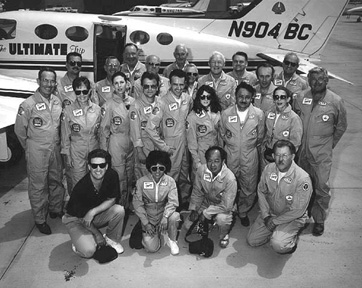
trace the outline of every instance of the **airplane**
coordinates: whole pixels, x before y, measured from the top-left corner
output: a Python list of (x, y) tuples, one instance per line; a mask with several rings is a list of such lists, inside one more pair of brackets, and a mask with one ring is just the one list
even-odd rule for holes
[(362, 6), (358, 6), (360, 7), (355, 7), (347, 10), (345, 13), (347, 16), (347, 18), (350, 18), (351, 15), (357, 15), (359, 16), (356, 21), (359, 22), (361, 22), (362, 18), (361, 19), (362, 13)]
[[(348, 0), (284, 0), (280, 1), (268, 0), (255, 0), (242, 10), (238, 18), (217, 19), (213, 16), (197, 17), (142, 17), (34, 11), (12, 11), (0, 13), (0, 74), (14, 79), (14, 83), (20, 82), (24, 79), (36, 79), (39, 69), (43, 66), (51, 66), (61, 77), (65, 70), (65, 55), (74, 50), (82, 55), (82, 74), (95, 82), (105, 77), (103, 67), (105, 58), (111, 54), (122, 60), (122, 50), (126, 42), (133, 42), (139, 46), (143, 61), (147, 55), (157, 55), (162, 59), (161, 69), (174, 61), (173, 51), (176, 45), (183, 43), (188, 47), (188, 60), (197, 65), (201, 74), (205, 74), (209, 71), (208, 62), (210, 56), (215, 50), (223, 53), (228, 61), (225, 70), (231, 69), (231, 56), (237, 51), (245, 51), (249, 56), (249, 66), (253, 68), (263, 61), (268, 61), (275, 65), (281, 64), (286, 53), (291, 52), (297, 53), (301, 60), (299, 68), (300, 73), (307, 73), (311, 68), (317, 66), (311, 61), (318, 61), (321, 53), (338, 20), (348, 3)], [(6, 132), (11, 131), (11, 124), (15, 123), (16, 111), (1, 117), (0, 123), (5, 118), (12, 120), (1, 129), (2, 144), (6, 143)], [(0, 96), (0, 105), (14, 100)], [(0, 145), (3, 154), (8, 154), (9, 149), (4, 149), (7, 145)], [(348, 82), (348, 81), (330, 72), (331, 77)], [(219, 5), (219, 0), (211, 0), (210, 4)], [(14, 84), (14, 90), (21, 85)]]
[(210, 0), (199, 0), (193, 5), (189, 7), (171, 6), (165, 4), (158, 6), (154, 6), (138, 5), (131, 8), (131, 10), (118, 12), (113, 14), (115, 16), (165, 16), (180, 17), (191, 16), (195, 17), (197, 15), (203, 15), (209, 6)]

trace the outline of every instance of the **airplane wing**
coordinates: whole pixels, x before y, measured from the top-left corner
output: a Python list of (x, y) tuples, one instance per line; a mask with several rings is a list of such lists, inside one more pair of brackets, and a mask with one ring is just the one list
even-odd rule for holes
[[(258, 53), (257, 56), (270, 62), (274, 65), (282, 65), (282, 63), (284, 59), (285, 54), (276, 54), (262, 53)], [(315, 67), (318, 67), (318, 65), (312, 64), (308, 58), (303, 58), (303, 56), (299, 55), (300, 61), (298, 69), (301, 73), (306, 74), (308, 74), (308, 71)], [(351, 85), (353, 85), (353, 83), (343, 78), (328, 71), (328, 74), (330, 78), (337, 79), (345, 82)], [(315, 61), (319, 61), (321, 60), (315, 59)]]
[(0, 129), (1, 129), (14, 124), (15, 122), (16, 116), (20, 103), (24, 101), (24, 99), (33, 94), (38, 87), (37, 82), (21, 78), (16, 78), (0, 75)]

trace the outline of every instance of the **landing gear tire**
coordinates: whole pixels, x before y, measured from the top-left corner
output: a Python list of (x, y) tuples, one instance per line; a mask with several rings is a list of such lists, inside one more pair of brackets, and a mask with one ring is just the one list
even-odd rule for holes
[(0, 168), (4, 168), (13, 166), (14, 165), (19, 162), (22, 157), (24, 153), (24, 151), (18, 140), (14, 134), (8, 132), (7, 137), (7, 141), (8, 157), (9, 158), (0, 160)]

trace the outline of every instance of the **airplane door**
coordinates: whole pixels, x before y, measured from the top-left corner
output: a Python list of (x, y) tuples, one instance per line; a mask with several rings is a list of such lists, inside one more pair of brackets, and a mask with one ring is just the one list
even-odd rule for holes
[(104, 70), (104, 65), (105, 61), (108, 56), (114, 56), (118, 58), (121, 64), (122, 60), (123, 48), (125, 44), (126, 38), (126, 25), (111, 25), (108, 23), (96, 23), (94, 29), (94, 65), (95, 69), (94, 73), (96, 82), (106, 77), (106, 73)]

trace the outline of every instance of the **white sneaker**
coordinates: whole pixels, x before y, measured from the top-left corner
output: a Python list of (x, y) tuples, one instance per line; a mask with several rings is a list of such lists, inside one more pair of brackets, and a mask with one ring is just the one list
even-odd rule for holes
[(105, 239), (107, 244), (116, 250), (118, 254), (120, 254), (124, 252), (124, 249), (122, 245), (121, 244), (114, 241), (106, 236), (106, 234), (103, 235), (103, 236)]
[(166, 242), (169, 247), (170, 247), (171, 253), (173, 255), (178, 255), (179, 253), (179, 248), (177, 244), (177, 241), (175, 241), (171, 240), (168, 236)]

